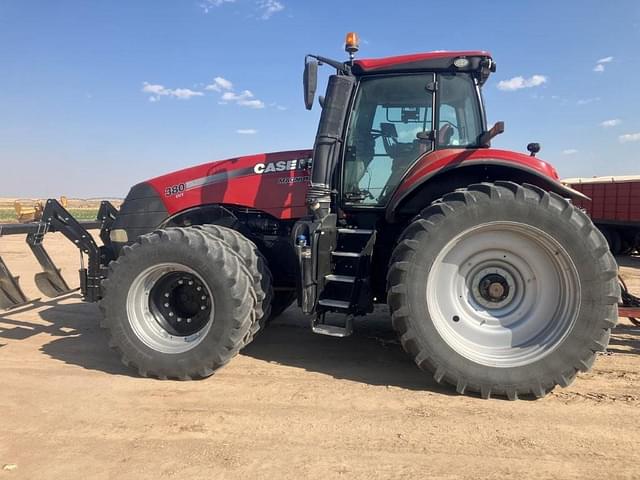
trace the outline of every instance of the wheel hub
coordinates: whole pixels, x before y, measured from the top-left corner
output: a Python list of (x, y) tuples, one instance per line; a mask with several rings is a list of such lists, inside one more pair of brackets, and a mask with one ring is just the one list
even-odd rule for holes
[(127, 298), (127, 312), (131, 327), (140, 340), (154, 350), (172, 354), (182, 353), (194, 348), (203, 340), (212, 327), (215, 320), (215, 299), (210, 289), (203, 278), (194, 269), (178, 263), (167, 262), (154, 265), (140, 272), (131, 284)]
[(508, 270), (509, 267), (505, 264), (487, 268), (484, 268), (473, 275), (471, 284), (472, 295), (473, 299), (480, 305), (488, 309), (496, 309), (504, 307), (510, 303), (516, 295), (517, 284), (512, 275)]
[(159, 324), (172, 335), (181, 336), (189, 336), (200, 330), (208, 320), (211, 312), (211, 301), (207, 290), (196, 276), (188, 272), (170, 272), (161, 277), (152, 288), (149, 296), (150, 308)]

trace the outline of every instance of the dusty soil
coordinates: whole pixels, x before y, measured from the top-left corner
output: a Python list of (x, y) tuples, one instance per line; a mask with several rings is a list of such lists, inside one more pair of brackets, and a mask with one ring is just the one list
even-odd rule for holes
[[(136, 478), (259, 478), (282, 479), (317, 478), (522, 478), (640, 478), (640, 331), (624, 319), (614, 333), (608, 354), (601, 355), (591, 373), (581, 375), (568, 389), (558, 389), (541, 401), (482, 400), (459, 395), (438, 385), (413, 365), (396, 343), (384, 308), (366, 323), (358, 323), (355, 335), (345, 340), (312, 335), (302, 315), (291, 309), (229, 365), (207, 380), (194, 382), (161, 381), (139, 378), (123, 366), (108, 347), (105, 335), (98, 327), (99, 311), (95, 305), (82, 303), (76, 293), (57, 300), (46, 300), (0, 315), (0, 464), (0, 478)], [(22, 238), (4, 237), (0, 243), (0, 254), (21, 279), (26, 292), (37, 296), (31, 278), (37, 267)], [(47, 246), (68, 279), (74, 281), (78, 251), (54, 234), (47, 239)], [(640, 259), (625, 259), (624, 273), (635, 290), (640, 292)]]

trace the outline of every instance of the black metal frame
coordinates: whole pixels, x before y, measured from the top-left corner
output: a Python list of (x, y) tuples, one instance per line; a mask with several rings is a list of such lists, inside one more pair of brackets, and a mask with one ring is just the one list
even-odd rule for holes
[[(35, 276), (36, 287), (47, 297), (55, 297), (72, 291), (60, 274), (59, 270), (44, 248), (43, 241), (46, 234), (52, 232), (60, 232), (79, 249), (81, 254), (80, 289), (85, 301), (96, 302), (101, 298), (101, 281), (104, 277), (105, 254), (103, 249), (110, 245), (109, 233), (118, 211), (110, 202), (102, 201), (95, 221), (77, 221), (56, 199), (48, 199), (46, 203), (40, 220), (22, 224), (0, 224), (0, 236), (23, 234), (27, 235), (27, 243), (43, 270)], [(19, 286), (18, 277), (13, 276), (4, 262), (0, 257), (0, 308), (11, 308), (30, 302)], [(99, 247), (88, 230), (100, 228), (100, 238), (105, 246)], [(87, 255), (87, 267), (84, 266), (83, 254)]]

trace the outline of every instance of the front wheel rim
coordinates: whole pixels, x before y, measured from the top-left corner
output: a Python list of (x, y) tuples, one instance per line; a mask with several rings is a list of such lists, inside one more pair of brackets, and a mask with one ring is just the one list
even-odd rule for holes
[(464, 231), (448, 242), (433, 262), (427, 281), (427, 306), (435, 328), (447, 344), (457, 352), (473, 362), (494, 367), (515, 367), (533, 363), (548, 355), (562, 343), (575, 324), (580, 304), (580, 284), (577, 270), (567, 251), (550, 235), (534, 227), (520, 223), (503, 221), (482, 224)]
[(177, 263), (161, 263), (148, 268), (139, 273), (132, 283), (127, 296), (126, 307), (130, 326), (137, 337), (150, 348), (159, 352), (171, 354), (179, 354), (195, 348), (204, 338), (211, 328), (215, 314), (215, 306), (213, 296), (209, 287), (203, 279), (195, 270)]

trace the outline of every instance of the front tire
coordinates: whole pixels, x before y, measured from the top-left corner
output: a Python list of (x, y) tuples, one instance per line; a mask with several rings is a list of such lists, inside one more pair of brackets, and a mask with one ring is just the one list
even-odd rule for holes
[(521, 395), (543, 396), (557, 385), (567, 386), (575, 378), (576, 372), (590, 369), (597, 352), (606, 349), (611, 329), (616, 324), (618, 295), (617, 268), (604, 237), (584, 214), (565, 199), (530, 185), (519, 185), (509, 181), (474, 185), (449, 194), (426, 209), (407, 227), (392, 255), (388, 278), (388, 300), (395, 328), (405, 349), (421, 368), (431, 371), (437, 381), (453, 385), (459, 393), (478, 392), (485, 398), (495, 394), (514, 399)]
[(236, 253), (224, 242), (194, 228), (169, 228), (142, 236), (133, 245), (124, 247), (118, 259), (110, 264), (108, 277), (103, 282), (104, 297), (101, 302), (104, 318), (101, 325), (109, 331), (111, 346), (119, 353), (124, 364), (137, 369), (140, 375), (161, 378), (193, 379), (207, 377), (238, 353), (251, 327), (256, 303), (256, 295), (252, 286), (252, 279)]

